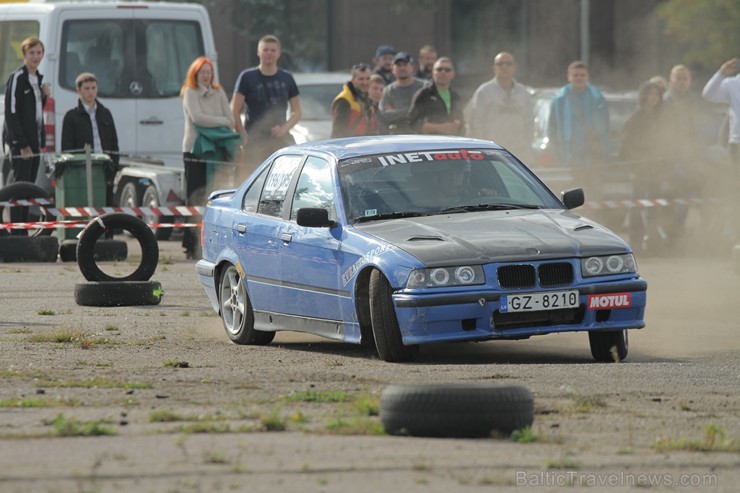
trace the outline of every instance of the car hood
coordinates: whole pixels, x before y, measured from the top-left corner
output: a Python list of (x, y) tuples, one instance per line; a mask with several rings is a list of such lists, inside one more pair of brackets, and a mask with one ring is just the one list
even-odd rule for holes
[(624, 241), (602, 226), (567, 211), (555, 210), (517, 211), (495, 211), (427, 216), (405, 219), (398, 219), (356, 224), (356, 228), (392, 244), (414, 256), (429, 266), (438, 266), (465, 263), (480, 263), (525, 260), (538, 260), (620, 253), (630, 251)]

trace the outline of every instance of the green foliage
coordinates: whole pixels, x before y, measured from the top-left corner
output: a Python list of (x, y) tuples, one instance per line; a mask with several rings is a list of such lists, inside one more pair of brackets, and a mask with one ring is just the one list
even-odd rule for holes
[(346, 392), (342, 391), (329, 390), (325, 391), (316, 391), (311, 390), (307, 391), (297, 392), (286, 397), (286, 400), (290, 402), (304, 402), (327, 403), (332, 403), (345, 402), (349, 400), (349, 397)]
[(66, 418), (61, 412), (51, 422), (47, 423), (53, 426), (56, 435), (61, 436), (95, 436), (114, 435), (117, 433), (115, 429), (109, 426), (106, 426), (102, 420), (94, 421), (80, 421), (74, 418)]
[(714, 72), (723, 62), (737, 55), (737, 49), (740, 44), (740, 0), (715, 0), (709, 1), (683, 0), (666, 0), (657, 7), (658, 16), (665, 22), (664, 32), (681, 46), (684, 55), (683, 62)]
[(511, 437), (512, 441), (519, 443), (529, 443), (538, 441), (538, 436), (532, 431), (531, 427), (527, 426), (521, 429), (513, 431)]

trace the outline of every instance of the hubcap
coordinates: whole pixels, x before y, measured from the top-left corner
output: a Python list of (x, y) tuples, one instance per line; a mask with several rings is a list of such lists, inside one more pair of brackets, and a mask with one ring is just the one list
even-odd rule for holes
[(236, 335), (241, 331), (245, 314), (246, 300), (246, 291), (239, 275), (235, 268), (231, 267), (227, 270), (225, 278), (222, 284), (221, 294), (222, 306), (222, 315), (226, 329), (231, 335)]

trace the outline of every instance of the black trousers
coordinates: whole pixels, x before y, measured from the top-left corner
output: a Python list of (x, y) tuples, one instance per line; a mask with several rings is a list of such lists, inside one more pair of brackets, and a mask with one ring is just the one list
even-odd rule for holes
[[(35, 183), (40, 165), (40, 160), (39, 149), (32, 148), (34, 155), (31, 159), (23, 159), (20, 157), (21, 153), (20, 148), (11, 148), (11, 158), (10, 173), (6, 180), (6, 185), (18, 182), (26, 182)], [(27, 207), (12, 207), (9, 212), (10, 223), (28, 222), (29, 214)], [(11, 230), (11, 234), (15, 235), (24, 236), (28, 234), (26, 230)]]
[[(183, 153), (184, 165), (184, 174), (186, 194), (186, 204), (190, 206), (198, 206), (205, 205), (205, 191), (207, 174), (206, 171), (206, 163), (191, 153)], [(195, 251), (200, 236), (200, 232), (198, 228), (189, 228), (184, 228), (182, 246), (186, 249), (186, 253), (191, 254)], [(192, 217), (192, 222), (200, 221), (200, 217)]]

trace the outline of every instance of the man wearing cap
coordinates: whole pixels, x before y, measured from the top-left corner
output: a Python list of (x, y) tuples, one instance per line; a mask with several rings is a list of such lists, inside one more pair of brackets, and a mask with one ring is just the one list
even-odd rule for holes
[(373, 60), (375, 67), (373, 71), (374, 74), (378, 74), (384, 79), (386, 86), (395, 80), (392, 70), (393, 59), (396, 54), (396, 51), (394, 47), (390, 45), (380, 45), (376, 50), (375, 56)]
[(400, 134), (409, 133), (408, 114), (414, 94), (424, 86), (424, 82), (414, 77), (414, 60), (407, 52), (398, 52), (393, 59), (393, 73), (396, 80), (384, 88), (379, 107), (382, 117), (388, 125), (390, 134)]

